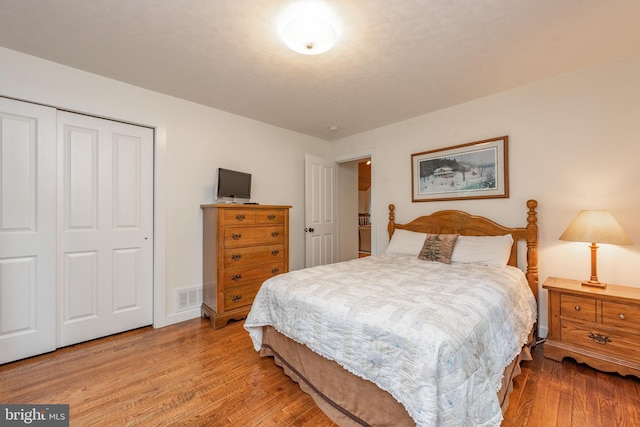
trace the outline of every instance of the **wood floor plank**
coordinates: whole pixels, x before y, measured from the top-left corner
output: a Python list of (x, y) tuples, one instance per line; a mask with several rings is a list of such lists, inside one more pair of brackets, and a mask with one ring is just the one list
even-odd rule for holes
[[(207, 320), (196, 319), (159, 329), (144, 328), (60, 349), (54, 352), (0, 366), (0, 403), (55, 403), (70, 404), (71, 426), (105, 425), (124, 426), (153, 426), (332, 427), (336, 426), (294, 382), (289, 379), (271, 358), (261, 358), (255, 350), (241, 322), (233, 322), (221, 329), (212, 330)], [(534, 349), (534, 360), (522, 363), (522, 375), (516, 377), (503, 427), (573, 426), (582, 427), (621, 425), (631, 426), (640, 425), (640, 379), (599, 372), (568, 359), (558, 362), (543, 358), (543, 344)]]
[[(522, 362), (522, 374), (514, 379), (514, 391), (511, 395), (509, 401), (509, 405), (504, 417), (503, 426), (508, 427), (528, 426), (531, 415), (535, 417), (535, 413), (532, 414), (532, 408), (535, 403), (537, 392), (544, 393), (543, 388), (538, 386), (538, 383), (542, 366), (543, 358), (535, 355), (532, 361)], [(537, 346), (534, 350), (534, 354), (538, 348)]]
[(604, 426), (614, 426), (625, 427), (627, 426), (626, 421), (623, 417), (620, 408), (621, 400), (616, 388), (620, 380), (618, 377), (602, 373), (597, 373), (596, 378), (600, 397), (599, 398), (599, 405), (600, 423)]
[(575, 365), (572, 365), (567, 363), (563, 364), (558, 363), (556, 364), (564, 367), (562, 381), (561, 381), (559, 398), (556, 421), (556, 426), (572, 426), (572, 393), (574, 386)]

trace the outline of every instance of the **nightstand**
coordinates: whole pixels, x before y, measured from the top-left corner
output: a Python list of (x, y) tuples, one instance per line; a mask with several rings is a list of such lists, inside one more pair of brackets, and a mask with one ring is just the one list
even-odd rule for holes
[(549, 332), (544, 347), (544, 357), (558, 361), (566, 357), (571, 357), (580, 363), (584, 363), (602, 371), (617, 372), (622, 375), (634, 375), (640, 378), (640, 288), (635, 288), (613, 285), (608, 285), (605, 289), (583, 286), (580, 281), (550, 277), (541, 286), (548, 291), (548, 314)]

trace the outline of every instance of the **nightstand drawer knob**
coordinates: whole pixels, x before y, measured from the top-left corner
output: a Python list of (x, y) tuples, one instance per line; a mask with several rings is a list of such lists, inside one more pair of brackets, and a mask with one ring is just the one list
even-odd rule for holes
[(619, 319), (621, 320), (625, 320), (626, 318), (627, 317), (623, 314), (621, 312), (618, 316)]
[(577, 305), (574, 307), (575, 311), (579, 311), (581, 310), (580, 306)]
[(233, 295), (231, 299), (232, 301), (233, 302), (237, 302), (241, 300), (242, 299), (242, 295), (234, 295), (234, 297)]
[(241, 239), (242, 236), (241, 233), (232, 233), (231, 236), (233, 240), (237, 240)]
[(595, 343), (604, 345), (610, 342), (612, 342), (611, 341), (608, 336), (607, 336), (600, 334), (595, 334), (592, 332), (588, 335)]

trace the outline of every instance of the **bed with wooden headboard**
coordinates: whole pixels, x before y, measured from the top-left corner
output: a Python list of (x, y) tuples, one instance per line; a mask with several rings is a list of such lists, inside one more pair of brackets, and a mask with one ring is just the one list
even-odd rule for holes
[[(506, 227), (488, 218), (454, 210), (439, 211), (403, 224), (395, 223), (395, 205), (389, 205), (389, 246), (385, 253), (342, 263), (294, 271), (268, 280), (260, 289), (245, 325), (260, 356), (272, 356), (276, 364), (306, 392), (312, 396), (319, 407), (340, 426), (403, 426), (444, 424), (455, 419), (459, 425), (499, 425), (521, 359), (530, 357), (529, 349), (536, 331), (538, 283), (537, 251), (538, 239), (536, 200), (528, 200), (526, 222), (522, 227)], [(424, 235), (428, 236), (420, 253), (424, 256), (427, 240), (454, 235), (455, 245), (449, 263), (418, 260), (414, 252)], [(478, 252), (477, 244), (491, 243), (488, 247), (510, 235), (514, 243), (501, 255), (505, 265), (492, 265), (494, 254), (482, 249), (479, 256), (490, 254), (488, 264), (472, 259)], [(503, 294), (522, 295), (508, 302)], [(364, 335), (365, 343), (355, 342), (358, 335)], [(518, 256), (518, 250), (526, 247), (526, 255)], [(478, 383), (484, 388), (484, 393), (474, 389)], [(433, 387), (438, 394), (430, 394)]]

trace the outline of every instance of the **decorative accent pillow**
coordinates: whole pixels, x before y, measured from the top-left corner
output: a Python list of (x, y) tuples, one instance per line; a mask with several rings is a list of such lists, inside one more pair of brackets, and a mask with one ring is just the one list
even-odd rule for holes
[(424, 260), (441, 262), (446, 264), (450, 264), (455, 245), (459, 235), (455, 234), (427, 234), (423, 244), (423, 246), (418, 256), (418, 259)]
[(385, 251), (388, 254), (396, 254), (416, 256), (419, 254), (422, 248), (427, 234), (400, 229), (395, 229), (390, 241)]
[(455, 263), (474, 263), (502, 267), (506, 266), (510, 256), (513, 243), (513, 238), (511, 234), (501, 236), (459, 236), (452, 255), (451, 261)]

